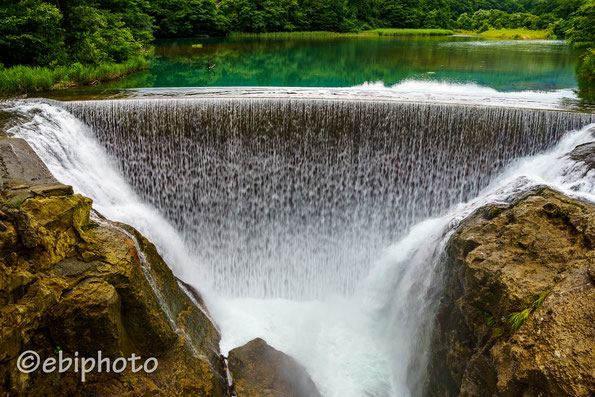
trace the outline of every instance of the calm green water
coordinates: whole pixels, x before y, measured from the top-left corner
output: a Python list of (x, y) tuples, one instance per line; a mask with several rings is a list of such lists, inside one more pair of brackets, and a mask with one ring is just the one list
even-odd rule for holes
[[(158, 42), (155, 48), (155, 59), (149, 71), (129, 77), (109, 86), (121, 88), (152, 87), (257, 86), (309, 87), (349, 87), (371, 82), (381, 82), (387, 87), (406, 80), (425, 80), (458, 83), (473, 83), (503, 91), (548, 90), (577, 87), (575, 68), (578, 55), (561, 41), (501, 41), (467, 37), (416, 38), (412, 37), (344, 37), (342, 38), (282, 40), (196, 39)], [(206, 66), (216, 64), (211, 73)], [(192, 44), (202, 44), (202, 48), (193, 48)]]
[[(265, 39), (187, 39), (156, 42), (150, 69), (103, 85), (42, 93), (36, 95), (64, 100), (111, 97), (212, 95), (217, 96), (295, 96), (370, 99), (374, 100), (391, 99), (414, 101), (454, 102), (539, 108), (591, 110), (595, 108), (595, 102), (584, 89), (579, 90), (575, 71), (580, 52), (572, 49), (563, 41), (505, 41), (474, 37), (452, 36), (446, 37), (338, 37), (325, 38)], [(206, 68), (215, 64), (211, 71)]]

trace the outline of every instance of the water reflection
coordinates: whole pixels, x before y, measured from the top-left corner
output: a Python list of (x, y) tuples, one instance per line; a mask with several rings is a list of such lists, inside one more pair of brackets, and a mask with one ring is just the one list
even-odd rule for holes
[[(345, 88), (356, 89), (347, 94), (366, 93), (401, 97), (411, 94), (409, 100), (421, 100), (428, 96), (436, 100), (435, 90), (439, 90), (438, 101), (453, 101), (450, 97), (443, 95), (445, 90), (463, 96), (462, 102), (485, 103), (484, 98), (499, 98), (510, 104), (519, 99), (519, 95), (499, 95), (503, 93), (522, 93), (523, 100), (535, 93), (528, 106), (541, 108), (590, 109), (594, 103), (583, 86), (580, 91), (575, 72), (580, 53), (572, 49), (562, 41), (508, 41), (462, 36), (440, 37), (336, 37), (327, 38), (275, 39), (192, 39), (161, 41), (156, 43), (151, 67), (146, 71), (112, 82), (97, 86), (50, 93), (52, 98), (69, 99), (92, 97), (148, 96), (165, 94), (154, 88), (213, 87), (264, 87), (274, 91), (279, 87), (308, 88)], [(344, 91), (338, 90), (330, 96), (342, 95)], [(200, 90), (189, 90), (196, 94), (206, 94)], [(411, 91), (413, 81), (418, 91)], [(182, 90), (177, 90), (175, 95), (182, 94)], [(376, 92), (370, 91), (372, 85)], [(440, 84), (437, 88), (431, 84)]]
[[(503, 91), (548, 90), (577, 87), (575, 68), (578, 54), (559, 41), (491, 41), (481, 38), (459, 37), (403, 38), (377, 37), (336, 37), (323, 39), (277, 40), (183, 40), (160, 42), (155, 49), (155, 60), (150, 70), (111, 85), (119, 88), (158, 87), (242, 86), (329, 87), (346, 87), (381, 81), (387, 86), (409, 79), (466, 83), (474, 83)], [(210, 74), (206, 69), (207, 65), (217, 64)]]

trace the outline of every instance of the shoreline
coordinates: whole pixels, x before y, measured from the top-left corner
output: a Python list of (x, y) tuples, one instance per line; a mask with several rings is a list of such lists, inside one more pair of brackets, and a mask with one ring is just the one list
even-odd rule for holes
[(148, 68), (150, 62), (144, 57), (136, 57), (122, 63), (105, 63), (97, 65), (84, 65), (77, 63), (66, 66), (59, 66), (55, 68), (34, 66), (18, 65), (7, 68), (0, 69), (0, 99), (13, 99), (18, 96), (38, 92), (49, 92), (83, 86), (91, 86), (106, 81), (114, 80), (122, 77)]

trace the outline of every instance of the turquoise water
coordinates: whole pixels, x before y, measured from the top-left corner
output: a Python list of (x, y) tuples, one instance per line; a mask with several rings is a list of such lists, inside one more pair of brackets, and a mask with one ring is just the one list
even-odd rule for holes
[(178, 96), (228, 96), (346, 98), (378, 100), (430, 101), (451, 103), (484, 104), (534, 108), (593, 110), (595, 103), (586, 89), (580, 90), (575, 71), (580, 53), (558, 40), (513, 41), (464, 36), (430, 37), (360, 37), (333, 36), (316, 38), (266, 39), (208, 38), (156, 41), (149, 69), (115, 81), (91, 87), (84, 87), (34, 95), (65, 100), (98, 98)]
[[(388, 87), (406, 80), (424, 80), (457, 83), (473, 83), (503, 91), (550, 90), (577, 87), (575, 72), (577, 54), (562, 41), (503, 41), (469, 37), (338, 37), (330, 38), (279, 40), (237, 39), (190, 39), (158, 42), (155, 47), (155, 58), (149, 70), (108, 85), (120, 88), (154, 87), (257, 86), (308, 87), (350, 87), (372, 82), (381, 82)], [(209, 71), (206, 66), (217, 65)]]

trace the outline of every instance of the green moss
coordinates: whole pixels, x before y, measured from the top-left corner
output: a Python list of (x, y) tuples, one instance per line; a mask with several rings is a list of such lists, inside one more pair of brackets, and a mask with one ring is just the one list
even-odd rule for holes
[(572, 213), (572, 211), (568, 208), (563, 206), (561, 207), (557, 205), (552, 203), (547, 203), (549, 204), (544, 205), (543, 209), (549, 217), (555, 218), (559, 218), (563, 220), (567, 221)]
[(4, 202), (5, 205), (9, 207), (16, 208), (21, 208), (25, 200), (24, 198), (12, 198), (14, 199), (9, 199)]
[(480, 311), (481, 315), (482, 315), (486, 325), (490, 328), (492, 329), (492, 337), (494, 338), (498, 338), (504, 335), (504, 331), (500, 325), (498, 323), (495, 317), (490, 313), (486, 311)]
[(470, 376), (482, 394), (483, 395), (490, 395), (489, 390), (485, 384), (479, 377), (476, 373), (472, 372)]
[(502, 207), (494, 206), (490, 208), (489, 207), (487, 214), (487, 218), (491, 220), (500, 215), (504, 210)]

